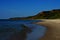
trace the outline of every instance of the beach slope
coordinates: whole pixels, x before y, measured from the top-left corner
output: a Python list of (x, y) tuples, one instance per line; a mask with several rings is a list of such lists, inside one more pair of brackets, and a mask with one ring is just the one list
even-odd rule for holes
[(60, 40), (60, 19), (42, 19), (43, 22), (39, 22), (35, 23), (46, 27), (47, 29), (46, 33), (45, 34), (40, 40)]

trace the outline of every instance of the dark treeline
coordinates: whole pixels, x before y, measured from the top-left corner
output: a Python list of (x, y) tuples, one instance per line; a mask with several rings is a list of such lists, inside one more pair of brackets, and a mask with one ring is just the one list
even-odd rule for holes
[(36, 15), (27, 17), (21, 17), (9, 18), (15, 20), (17, 20), (21, 19), (19, 20), (23, 19), (21, 20), (28, 19), (60, 19), (60, 9), (56, 9), (49, 11), (45, 11), (41, 12)]

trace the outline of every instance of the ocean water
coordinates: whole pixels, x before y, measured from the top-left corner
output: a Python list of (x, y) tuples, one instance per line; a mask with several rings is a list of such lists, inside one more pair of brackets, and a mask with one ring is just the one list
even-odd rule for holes
[(30, 28), (32, 28), (32, 32), (31, 33), (27, 33), (26, 37), (27, 35), (26, 40), (38, 40), (38, 39), (43, 37), (46, 31), (46, 28), (43, 26), (42, 26), (35, 24), (31, 24), (34, 22), (41, 22), (41, 20), (0, 20), (0, 40), (9, 40), (9, 39), (11, 36), (12, 35), (15, 33), (21, 32), (20, 31), (24, 28), (22, 28), (21, 24), (23, 24)]

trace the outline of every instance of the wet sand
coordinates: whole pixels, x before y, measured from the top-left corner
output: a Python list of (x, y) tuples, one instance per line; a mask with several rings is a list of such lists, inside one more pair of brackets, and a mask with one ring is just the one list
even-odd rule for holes
[(60, 40), (60, 19), (42, 19), (43, 22), (39, 22), (35, 23), (46, 27), (47, 29), (46, 33), (45, 34), (40, 40)]

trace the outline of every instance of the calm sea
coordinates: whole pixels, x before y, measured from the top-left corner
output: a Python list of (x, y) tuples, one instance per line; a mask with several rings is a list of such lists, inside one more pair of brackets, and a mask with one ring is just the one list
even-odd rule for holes
[(46, 31), (46, 28), (42, 26), (35, 24), (31, 24), (34, 22), (41, 22), (41, 20), (14, 20), (16, 21), (12, 20), (0, 20), (0, 40), (7, 40), (11, 37), (10, 36), (14, 34), (15, 31), (16, 33), (22, 30), (23, 29), (21, 25), (22, 24), (26, 25), (27, 27), (32, 28), (32, 32), (31, 33), (27, 33), (27, 37), (26, 40), (37, 40), (42, 37), (43, 37)]

